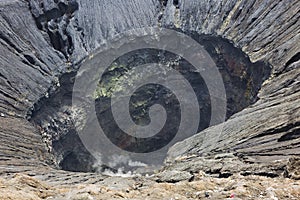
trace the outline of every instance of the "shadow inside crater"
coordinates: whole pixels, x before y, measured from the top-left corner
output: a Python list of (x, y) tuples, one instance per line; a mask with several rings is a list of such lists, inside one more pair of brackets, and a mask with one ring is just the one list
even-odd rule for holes
[[(60, 77), (60, 87), (48, 98), (45, 97), (35, 104), (32, 113), (27, 114), (30, 120), (40, 131), (49, 149), (55, 158), (56, 167), (69, 171), (82, 172), (91, 172), (102, 171), (106, 169), (115, 170), (119, 167), (123, 167), (124, 171), (133, 169), (121, 163), (111, 166), (95, 166), (96, 159), (87, 151), (76, 132), (74, 124), (76, 120), (72, 114), (72, 91), (76, 73), (74, 72), (65, 74)], [(119, 128), (113, 119), (110, 113), (110, 103), (109, 99), (117, 80), (121, 79), (129, 70), (136, 66), (148, 63), (158, 63), (170, 66), (180, 72), (189, 82), (194, 90), (198, 100), (201, 114), (201, 118), (199, 124), (198, 132), (208, 127), (211, 113), (211, 106), (210, 99), (206, 84), (201, 77), (186, 60), (169, 52), (151, 49), (143, 49), (137, 51), (131, 52), (118, 58), (106, 71), (103, 75), (96, 92), (95, 99), (95, 105), (98, 119), (104, 130), (107, 134), (111, 134), (117, 143), (121, 146), (126, 138), (118, 138)], [(264, 80), (269, 77), (271, 69), (267, 63), (260, 62), (252, 63), (249, 58), (241, 49), (237, 48), (229, 41), (220, 37), (193, 33), (189, 33), (190, 36), (201, 44), (210, 55), (221, 73), (225, 87), (227, 99), (227, 118), (256, 102), (258, 99), (257, 95)], [(151, 85), (140, 89), (131, 99), (129, 107), (130, 113), (134, 122), (139, 125), (147, 125), (151, 120), (148, 112), (151, 105), (160, 104), (166, 108), (172, 123), (167, 124), (166, 134), (176, 130), (176, 122), (180, 121), (178, 114), (178, 104), (167, 102), (175, 102), (171, 92), (161, 87)], [(151, 146), (139, 146), (140, 150), (150, 149), (155, 147), (159, 141), (155, 141), (155, 145)], [(164, 137), (161, 137), (161, 142), (165, 142)]]

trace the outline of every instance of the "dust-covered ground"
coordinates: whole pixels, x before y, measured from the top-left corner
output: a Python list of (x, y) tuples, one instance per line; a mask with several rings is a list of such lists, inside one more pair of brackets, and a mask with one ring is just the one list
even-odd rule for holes
[(192, 181), (185, 181), (174, 183), (160, 183), (156, 182), (150, 177), (133, 177), (129, 178), (119, 177), (107, 177), (104, 181), (92, 184), (76, 184), (72, 186), (64, 186), (52, 184), (51, 185), (23, 174), (17, 174), (10, 178), (0, 178), (0, 200), (38, 200), (42, 199), (61, 200), (76, 200), (121, 199), (164, 199), (168, 200), (183, 199), (256, 199), (300, 199), (300, 180), (295, 180), (283, 178), (271, 178), (259, 176), (234, 176), (227, 178), (217, 178), (211, 177), (203, 173), (198, 173)]

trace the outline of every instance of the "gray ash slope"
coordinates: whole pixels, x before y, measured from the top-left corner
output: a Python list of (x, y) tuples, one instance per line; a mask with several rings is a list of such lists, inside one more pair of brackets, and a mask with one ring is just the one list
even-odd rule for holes
[[(37, 102), (44, 97), (52, 94), (60, 86), (59, 78), (62, 74), (76, 70), (78, 63), (98, 47), (102, 42), (118, 33), (134, 28), (153, 26), (171, 27), (185, 31), (193, 31), (199, 34), (210, 34), (230, 40), (236, 47), (240, 48), (248, 55), (252, 62), (269, 62), (273, 67), (271, 76), (263, 85), (258, 95), (259, 100), (253, 105), (232, 116), (224, 125), (224, 130), (217, 144), (211, 145), (215, 127), (210, 128), (172, 147), (169, 152), (165, 172), (180, 171), (194, 173), (200, 170), (225, 176), (235, 173), (275, 176), (285, 174), (292, 177), (297, 176), (290, 170), (295, 168), (285, 166), (291, 156), (299, 156), (300, 102), (300, 75), (299, 46), (300, 42), (299, 1), (256, 1), (252, 0), (200, 1), (191, 0), (181, 1), (132, 0), (128, 1), (52, 1), (48, 0), (38, 1), (5, 0), (0, 2), (0, 20), (1, 24), (0, 37), (1, 48), (0, 61), (1, 65), (0, 72), (0, 112), (2, 113), (0, 131), (1, 148), (0, 173), (5, 175), (19, 172), (23, 172), (52, 179), (49, 172), (56, 173), (58, 178), (60, 173), (66, 176), (74, 176), (69, 172), (52, 171), (48, 166), (52, 156), (46, 150), (38, 129), (28, 122), (25, 118)], [(38, 171), (35, 166), (41, 166)]]

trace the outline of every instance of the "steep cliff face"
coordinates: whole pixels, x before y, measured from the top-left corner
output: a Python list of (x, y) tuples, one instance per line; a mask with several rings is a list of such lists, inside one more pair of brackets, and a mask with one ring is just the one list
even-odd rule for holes
[[(213, 142), (218, 126), (209, 128), (190, 138), (173, 146), (168, 153), (166, 172), (184, 171), (193, 174), (201, 170), (221, 176), (229, 176), (234, 173), (276, 176), (283, 174), (292, 177), (292, 172), (284, 168), (290, 156), (299, 155), (300, 111), (300, 63), (299, 59), (300, 29), (299, 14), (300, 2), (296, 0), (285, 2), (281, 1), (229, 0), (225, 1), (167, 0), (162, 1), (154, 0), (104, 1), (64, 0), (31, 0), (25, 1), (17, 0), (11, 1), (5, 0), (0, 2), (0, 50), (0, 80), (0, 119), (1, 147), (0, 174), (7, 174), (14, 172), (29, 172), (50, 179), (47, 166), (53, 155), (46, 152), (40, 133), (45, 134), (43, 138), (49, 137), (49, 130), (54, 127), (60, 128), (57, 132), (68, 132), (69, 117), (67, 106), (69, 106), (67, 89), (69, 82), (62, 75), (76, 72), (82, 60), (107, 40), (127, 30), (151, 26), (167, 27), (185, 32), (208, 35), (227, 39), (248, 56), (252, 62), (263, 62), (271, 64), (272, 70), (269, 80), (265, 81), (258, 94), (259, 101), (245, 109), (246, 104), (235, 111), (243, 110), (232, 116), (223, 125), (223, 131), (217, 143)], [(42, 122), (34, 127), (25, 118), (41, 116)], [(66, 102), (56, 101), (57, 107), (46, 103), (58, 95)], [(32, 165), (42, 166), (44, 170), (36, 170)], [(38, 110), (46, 112), (40, 114), (34, 115)], [(85, 178), (74, 178), (75, 182)], [(45, 132), (45, 125), (50, 127)]]

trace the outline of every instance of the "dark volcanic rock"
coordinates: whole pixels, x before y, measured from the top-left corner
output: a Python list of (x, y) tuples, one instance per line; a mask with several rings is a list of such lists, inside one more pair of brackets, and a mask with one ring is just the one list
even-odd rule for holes
[[(72, 115), (73, 111), (72, 106), (72, 91), (76, 73), (65, 73), (59, 80), (61, 87), (50, 96), (52, 97), (44, 98), (35, 104), (33, 113), (29, 116), (31, 121), (39, 128), (42, 133), (43, 139), (47, 144), (48, 148), (56, 157), (55, 162), (65, 170), (78, 171), (93, 171), (93, 162), (95, 161), (85, 148), (77, 134)], [(95, 106), (97, 113), (98, 119), (104, 131), (113, 136), (115, 143), (121, 146), (128, 138), (121, 138), (119, 137), (121, 131), (111, 115), (109, 115), (111, 102), (110, 99), (116, 85), (116, 81), (123, 77), (127, 72), (140, 65), (156, 62), (177, 70), (187, 79), (194, 89), (201, 108), (200, 118), (198, 132), (208, 127), (211, 119), (211, 107), (210, 96), (207, 87), (202, 78), (193, 70), (193, 66), (183, 58), (177, 56), (171, 53), (149, 49), (143, 49), (126, 54), (117, 59), (111, 67), (107, 69), (97, 89), (96, 96)], [(269, 76), (270, 70), (269, 66), (261, 62), (251, 63), (248, 57), (240, 50), (236, 48), (227, 40), (217, 37), (200, 34), (190, 33), (195, 40), (202, 44), (212, 57), (216, 64), (223, 78), (227, 97), (227, 118), (258, 100), (257, 95), (263, 81)], [(161, 104), (164, 108), (168, 109), (170, 122), (166, 123), (165, 136), (172, 132), (176, 133), (176, 124), (178, 124), (178, 113), (180, 106), (177, 102), (176, 97), (170, 98), (172, 92), (164, 90), (164, 88), (153, 85), (142, 88), (133, 95), (130, 104), (130, 112), (134, 120), (139, 124), (146, 124), (150, 122), (148, 114), (150, 105)], [(141, 151), (155, 148), (155, 145), (147, 146), (140, 146)], [(160, 145), (163, 143), (160, 139), (153, 144)], [(178, 140), (173, 140), (168, 146), (175, 144)], [(139, 76), (148, 77), (147, 72)], [(168, 136), (162, 140), (168, 142)]]
[[(85, 178), (93, 175), (75, 175), (69, 172), (52, 171), (44, 164), (53, 158), (43, 149), (44, 145), (40, 135), (43, 131), (27, 122), (26, 117), (31, 116), (31, 112), (39, 109), (38, 105), (49, 97), (53, 97), (61, 87), (60, 78), (65, 73), (76, 70), (82, 60), (107, 40), (124, 31), (135, 28), (154, 26), (161, 26), (199, 34), (209, 34), (227, 39), (247, 54), (252, 62), (269, 62), (273, 69), (270, 77), (263, 85), (258, 95), (259, 99), (255, 104), (230, 117), (226, 123), (216, 126), (223, 126), (223, 132), (215, 132), (219, 127), (211, 127), (188, 139), (177, 144), (170, 149), (166, 171), (182, 171), (188, 173), (203, 170), (212, 174), (216, 173), (221, 177), (229, 176), (234, 173), (274, 176), (281, 175), (284, 171), (284, 166), (290, 156), (299, 155), (300, 107), (300, 68), (299, 53), (300, 37), (299, 12), (300, 2), (296, 0), (287, 1), (251, 0), (205, 1), (187, 0), (171, 1), (141, 0), (117, 1), (111, 2), (104, 0), (100, 1), (34, 0), (23, 1), (19, 0), (5, 0), (0, 2), (0, 115), (0, 135), (1, 147), (0, 174), (8, 174), (15, 172), (27, 172), (45, 179), (61, 182), (71, 175), (70, 182), (84, 182)], [(54, 112), (64, 113), (55, 119), (52, 114), (45, 113), (49, 118), (43, 123), (55, 123), (62, 129), (68, 125), (68, 110), (58, 106)], [(289, 164), (287, 170), (290, 177), (295, 178), (296, 174), (294, 164)], [(214, 156), (221, 153), (229, 153), (230, 157), (221, 158), (222, 162)], [(93, 181), (102, 180), (102, 177), (95, 177)], [(50, 172), (57, 173), (56, 177), (51, 177)], [(37, 166), (42, 169), (35, 173)]]

